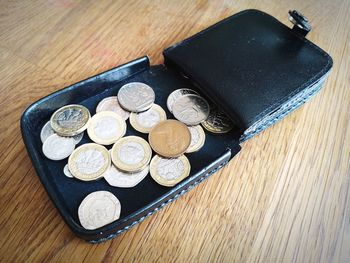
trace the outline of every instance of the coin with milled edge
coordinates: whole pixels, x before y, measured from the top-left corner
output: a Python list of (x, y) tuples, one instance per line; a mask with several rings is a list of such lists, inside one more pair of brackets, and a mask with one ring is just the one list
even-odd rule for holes
[(119, 169), (123, 171), (130, 172), (136, 172), (140, 171), (146, 167), (149, 163), (152, 155), (152, 151), (147, 141), (137, 136), (127, 136), (119, 140), (113, 145), (111, 153), (112, 159), (113, 164)]
[(184, 123), (188, 125), (196, 125), (207, 119), (209, 112), (209, 104), (205, 99), (198, 95), (193, 94), (189, 94), (183, 96), (176, 100), (173, 106), (173, 114), (175, 118)]
[(96, 180), (102, 177), (105, 171), (109, 168), (111, 161), (109, 153), (107, 149), (103, 146), (93, 143), (87, 143), (89, 144), (84, 144), (73, 151), (68, 160), (69, 170), (74, 177), (83, 181), (89, 181)]
[(204, 128), (209, 131), (213, 133), (226, 133), (232, 130), (233, 126), (234, 126), (231, 120), (221, 111), (217, 108), (210, 108), (210, 113), (208, 117), (205, 121), (201, 123)]
[(118, 92), (118, 99), (121, 106), (125, 109), (129, 111), (136, 112), (141, 112), (146, 110), (150, 108), (154, 102), (155, 98), (155, 94), (152, 88), (145, 83), (137, 82), (134, 82), (123, 85)]
[(159, 184), (164, 186), (171, 187), (180, 182), (188, 176), (190, 172), (191, 167), (188, 159), (183, 155), (179, 157), (175, 158), (164, 158), (156, 154), (152, 159), (150, 165), (150, 173), (152, 178)]
[(68, 105), (61, 108), (54, 112), (50, 120), (51, 127), (58, 135), (65, 136), (73, 136), (78, 134), (84, 131), (87, 127), (90, 116), (89, 110), (85, 107), (81, 105)]
[(104, 173), (104, 177), (105, 179), (111, 186), (123, 188), (130, 188), (135, 186), (141, 182), (147, 175), (149, 172), (149, 166), (148, 164), (145, 168), (138, 172), (131, 173), (122, 171), (117, 168), (112, 164), (108, 170)]
[(199, 125), (195, 125), (197, 126), (190, 126), (188, 127), (190, 131), (191, 135), (191, 141), (190, 145), (186, 151), (186, 153), (196, 152), (197, 151), (203, 147), (205, 140), (205, 133), (201, 126)]
[(68, 163), (64, 166), (63, 173), (64, 173), (66, 177), (71, 178), (73, 178), (73, 176), (70, 172), (69, 170)]
[[(55, 134), (55, 131), (52, 129), (50, 121), (48, 121), (43, 127), (41, 131), (40, 136), (42, 143), (44, 143), (47, 138), (53, 134)], [(84, 132), (81, 133), (71, 137), (74, 139), (75, 143), (76, 144), (77, 144), (82, 140), (84, 133)]]
[(161, 121), (167, 120), (166, 119), (166, 114), (164, 110), (158, 105), (157, 104), (153, 104), (151, 108), (143, 112), (138, 113), (132, 112), (130, 116), (130, 123), (134, 129), (140, 132), (145, 133), (149, 133), (152, 128)]
[(125, 120), (126, 120), (129, 118), (130, 112), (123, 109), (120, 105), (117, 96), (110, 96), (112, 97), (108, 97), (99, 102), (99, 103), (96, 108), (96, 111), (97, 113), (103, 111), (110, 111), (114, 112), (120, 116)]
[(185, 95), (190, 94), (198, 94), (197, 92), (191, 89), (185, 88), (181, 88), (183, 89), (178, 89), (174, 91), (168, 96), (167, 101), (167, 106), (168, 110), (172, 113), (173, 112), (172, 107), (176, 100)]
[(53, 134), (47, 138), (44, 143), (42, 147), (43, 152), (46, 157), (52, 160), (62, 160), (66, 158), (74, 151), (75, 145), (74, 139), (70, 137), (63, 137), (56, 134)]
[(190, 144), (191, 140), (191, 135), (188, 127), (184, 124), (176, 120), (166, 120), (159, 123), (150, 131), (148, 139), (153, 150), (160, 155), (166, 157), (176, 157), (182, 154), (186, 151)]
[(86, 229), (91, 230), (99, 228), (112, 222), (120, 218), (121, 206), (119, 199), (111, 193), (107, 191), (97, 191), (91, 193), (84, 198), (78, 209), (78, 215), (81, 225)]
[(123, 136), (125, 135), (126, 129), (126, 124), (124, 120), (117, 114), (113, 112), (106, 111), (102, 111), (94, 115), (89, 122), (89, 126), (87, 130), (89, 136), (91, 140), (99, 144), (105, 145), (109, 145), (114, 143)]

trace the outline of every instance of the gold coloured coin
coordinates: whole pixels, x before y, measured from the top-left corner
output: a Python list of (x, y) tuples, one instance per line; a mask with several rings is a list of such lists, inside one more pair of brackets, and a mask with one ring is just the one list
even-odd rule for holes
[(126, 124), (122, 117), (116, 113), (109, 111), (101, 111), (93, 116), (90, 121), (87, 131), (89, 136), (91, 140), (99, 144), (106, 145), (110, 145), (114, 143), (123, 136), (125, 135), (126, 129)]
[(226, 133), (232, 130), (233, 126), (234, 126), (231, 120), (221, 111), (217, 108), (216, 107), (212, 107), (211, 109), (210, 107), (210, 112), (208, 118), (204, 121), (201, 123), (204, 128), (210, 132), (215, 133)]
[(52, 114), (50, 122), (52, 129), (58, 134), (62, 136), (74, 136), (84, 131), (87, 127), (88, 123), (90, 119), (90, 113), (88, 109), (81, 105), (77, 105), (73, 104), (62, 107)]
[(130, 114), (130, 123), (134, 129), (140, 132), (145, 133), (149, 133), (152, 128), (157, 124), (162, 121), (166, 120), (166, 114), (164, 110), (159, 105), (155, 104), (153, 104), (150, 109), (147, 110), (139, 113), (133, 112)]
[(170, 158), (179, 156), (185, 152), (189, 146), (191, 141), (191, 135), (189, 130), (187, 126), (181, 122), (176, 120), (166, 120), (159, 123), (150, 131), (149, 136), (149, 141), (152, 148), (155, 152), (162, 156)]
[(190, 131), (191, 135), (191, 141), (190, 145), (186, 151), (186, 153), (190, 153), (195, 152), (201, 149), (203, 146), (205, 142), (205, 133), (203, 129), (200, 125), (195, 125), (197, 126), (190, 126), (188, 127)]
[(84, 144), (73, 151), (68, 160), (68, 166), (69, 170), (74, 177), (80, 180), (85, 181), (90, 181), (100, 179), (103, 175), (105, 171), (109, 168), (111, 161), (108, 150), (103, 146), (93, 143), (87, 143), (89, 144)]
[(152, 155), (152, 151), (147, 141), (137, 136), (127, 136), (119, 140), (113, 145), (111, 153), (112, 159), (113, 164), (118, 168), (123, 171), (130, 172), (136, 172), (140, 171), (148, 165), (150, 161)]
[(180, 182), (187, 177), (190, 173), (190, 169), (191, 169), (189, 161), (184, 155), (182, 155), (176, 158), (164, 158), (156, 154), (152, 159), (150, 165), (150, 173), (152, 178), (159, 184), (164, 186), (171, 187)]

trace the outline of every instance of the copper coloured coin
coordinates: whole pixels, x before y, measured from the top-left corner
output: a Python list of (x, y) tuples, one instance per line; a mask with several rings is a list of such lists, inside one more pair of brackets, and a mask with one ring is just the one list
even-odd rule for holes
[(160, 155), (164, 157), (170, 158), (177, 157), (184, 153), (188, 148), (190, 144), (191, 140), (191, 134), (187, 126), (179, 121), (175, 120), (166, 120), (159, 123), (150, 131), (149, 136), (149, 142), (153, 150)]

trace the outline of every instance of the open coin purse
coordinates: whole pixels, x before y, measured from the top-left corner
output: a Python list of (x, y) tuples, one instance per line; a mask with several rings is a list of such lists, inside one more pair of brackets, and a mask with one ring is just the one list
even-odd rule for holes
[[(129, 229), (196, 186), (223, 166), (240, 151), (240, 143), (270, 126), (301, 105), (319, 90), (332, 66), (332, 60), (329, 55), (305, 38), (310, 28), (306, 19), (296, 11), (290, 12), (294, 28), (289, 28), (268, 14), (255, 10), (246, 10), (229, 17), (189, 38), (164, 50), (165, 65), (151, 66), (147, 57), (140, 58), (77, 83), (51, 94), (31, 105), (23, 114), (21, 121), (22, 134), (27, 150), (39, 177), (47, 192), (67, 224), (80, 237), (93, 243), (107, 240)], [(148, 174), (143, 181), (133, 188), (118, 188), (110, 186), (105, 180), (86, 182), (68, 178), (62, 173), (67, 160), (52, 161), (43, 156), (40, 130), (56, 109), (68, 104), (80, 104), (86, 106), (94, 115), (96, 106), (103, 98), (116, 95), (121, 86), (134, 81), (146, 83), (154, 89), (156, 96), (155, 103), (159, 105), (166, 111), (168, 120), (175, 117), (167, 110), (166, 102), (168, 95), (174, 90), (187, 87), (196, 90), (211, 102), (219, 107), (235, 123), (235, 128), (226, 134), (215, 134), (206, 131), (206, 140), (204, 146), (197, 152), (186, 154), (191, 164), (191, 174), (178, 184), (170, 188), (159, 185)], [(120, 201), (122, 206), (120, 218), (114, 222), (95, 230), (86, 230), (79, 223), (78, 208), (82, 200), (90, 193), (99, 190), (111, 191)], [(137, 135), (147, 140), (147, 135), (135, 131), (127, 120), (127, 135)], [(79, 145), (91, 142), (86, 133)]]

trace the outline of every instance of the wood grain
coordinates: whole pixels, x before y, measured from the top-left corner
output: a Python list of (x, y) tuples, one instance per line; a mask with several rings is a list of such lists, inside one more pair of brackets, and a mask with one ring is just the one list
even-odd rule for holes
[[(344, 0), (278, 1), (274, 0), (224, 1), (169, 1), (50, 0), (46, 1), (0, 1), (0, 129), (1, 133), (0, 174), (0, 262), (78, 262), (83, 261), (168, 262), (348, 262), (350, 258), (350, 95), (350, 33), (350, 1)], [(334, 67), (324, 89), (307, 104), (261, 134), (247, 141), (239, 155), (225, 168), (187, 194), (132, 229), (111, 241), (97, 245), (88, 244), (75, 237), (64, 223), (43, 189), (27, 155), (20, 134), (19, 119), (24, 109), (32, 102), (64, 86), (138, 57), (148, 54), (153, 64), (162, 63), (162, 49), (232, 14), (247, 8), (256, 8), (268, 12), (288, 25), (287, 10), (296, 8), (308, 16), (314, 28), (308, 37), (330, 53), (334, 59)]]

